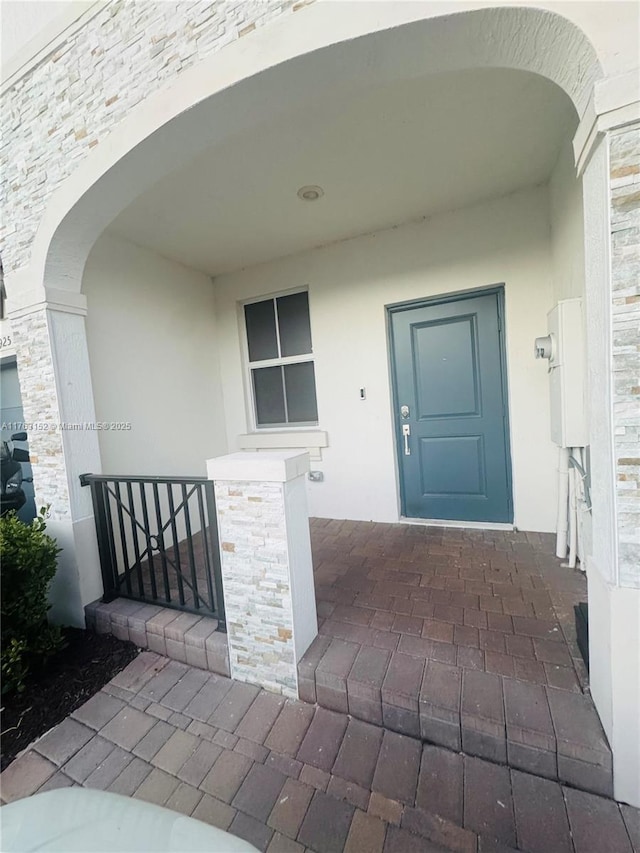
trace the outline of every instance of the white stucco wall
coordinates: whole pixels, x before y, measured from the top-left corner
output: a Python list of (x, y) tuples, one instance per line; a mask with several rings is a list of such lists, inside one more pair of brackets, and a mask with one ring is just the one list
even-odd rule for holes
[(103, 473), (128, 474), (206, 476), (205, 460), (227, 451), (219, 379), (212, 279), (207, 276), (110, 235), (102, 235), (89, 256), (83, 280), (83, 291), (88, 298), (87, 335), (97, 420), (131, 422), (132, 430), (99, 432)]
[(555, 301), (584, 296), (584, 226), (582, 188), (581, 181), (576, 175), (573, 152), (571, 143), (568, 139), (562, 148), (549, 182), (553, 286)]
[[(561, 150), (549, 182), (549, 198), (551, 233), (552, 271), (554, 303), (566, 299), (581, 298), (583, 323), (584, 341), (587, 339), (585, 280), (584, 222), (582, 181), (576, 174), (572, 144), (567, 140)], [(592, 515), (581, 502), (578, 514), (579, 526), (579, 558), (584, 569), (590, 551), (593, 534)], [(582, 398), (585, 417), (588, 425), (588, 400), (586, 390)], [(585, 342), (584, 360), (585, 382), (586, 386), (587, 355)]]
[[(309, 483), (310, 512), (319, 516), (393, 522), (400, 518), (393, 435), (385, 305), (505, 282), (508, 371), (514, 490), (515, 524), (522, 529), (544, 531), (554, 530), (555, 475), (556, 455), (549, 438), (547, 374), (533, 359), (533, 338), (546, 329), (546, 314), (553, 304), (547, 189), (539, 188), (425, 221), (350, 240), (217, 278), (215, 288), (221, 347), (220, 355), (227, 430), (231, 449), (251, 426), (246, 415), (246, 385), (240, 346), (238, 300), (308, 285), (315, 360), (320, 429), (327, 430), (329, 446), (322, 451), (322, 461), (311, 464), (325, 473), (324, 483)], [(366, 387), (366, 401), (359, 400), (359, 388)]]

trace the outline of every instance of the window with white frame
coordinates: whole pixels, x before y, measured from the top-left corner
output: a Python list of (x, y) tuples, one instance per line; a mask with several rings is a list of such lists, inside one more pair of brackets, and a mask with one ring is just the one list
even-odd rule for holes
[(253, 398), (256, 428), (267, 428), (317, 425), (318, 419), (309, 309), (308, 291), (302, 291), (244, 304), (244, 311), (251, 387)]

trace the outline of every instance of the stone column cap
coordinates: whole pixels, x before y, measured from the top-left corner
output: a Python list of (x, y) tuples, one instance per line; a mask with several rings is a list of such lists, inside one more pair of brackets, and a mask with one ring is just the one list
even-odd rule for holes
[(286, 482), (306, 474), (310, 469), (309, 452), (291, 451), (273, 451), (263, 452), (238, 452), (215, 458), (207, 461), (207, 475), (209, 479), (216, 481), (275, 482)]

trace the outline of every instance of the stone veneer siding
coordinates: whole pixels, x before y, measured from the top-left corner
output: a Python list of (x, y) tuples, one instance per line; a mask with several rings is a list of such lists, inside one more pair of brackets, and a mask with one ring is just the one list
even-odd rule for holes
[(619, 581), (621, 585), (640, 588), (640, 127), (636, 126), (613, 133), (610, 138), (611, 212), (611, 257), (612, 277), (613, 407), (616, 474), (617, 480), (618, 550)]
[(297, 698), (297, 666), (294, 652), (292, 598), (289, 576), (290, 571), (285, 512), (285, 484), (276, 482), (243, 482), (222, 481), (214, 483), (222, 560), (222, 570), (231, 677), (259, 685), (278, 693)]
[(1, 188), (5, 207), (0, 228), (0, 245), (5, 273), (27, 265), (31, 244), (51, 195), (79, 164), (137, 104), (201, 60), (291, 9), (296, 10), (308, 4), (304, 1), (294, 4), (293, 0), (236, 0), (160, 2), (156, 0), (112, 0), (65, 41), (15, 82), (1, 97), (4, 131), (0, 154)]
[(23, 407), (23, 416), (29, 432), (29, 448), (37, 508), (45, 504), (50, 505), (50, 514), (53, 519), (70, 519), (69, 496), (61, 433), (59, 429), (60, 419), (50, 343), (47, 309), (39, 308), (30, 314), (12, 319), (11, 323), (16, 352)]

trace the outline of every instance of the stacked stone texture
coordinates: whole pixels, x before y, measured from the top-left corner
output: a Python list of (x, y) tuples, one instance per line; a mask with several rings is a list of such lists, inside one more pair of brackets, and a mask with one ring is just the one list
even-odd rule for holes
[(136, 105), (202, 59), (222, 49), (227, 44), (274, 19), (293, 6), (292, 0), (258, 2), (247, 0), (159, 2), (155, 0), (113, 0), (5, 92), (2, 98), (4, 131), (0, 154), (0, 169), (4, 210), (0, 241), (5, 273), (27, 265), (31, 244), (51, 193), (73, 172), (82, 161)]
[(60, 520), (70, 518), (69, 496), (61, 433), (59, 429), (60, 418), (58, 408), (54, 370), (50, 344), (47, 311), (42, 307), (29, 314), (12, 320), (12, 333), (15, 341), (25, 423), (29, 433), (29, 448), (37, 506), (48, 505), (51, 517)]
[(297, 676), (293, 640), (293, 621), (285, 515), (284, 484), (265, 482), (215, 482), (215, 493), (222, 557), (222, 569), (231, 672), (232, 678), (260, 685), (272, 691), (297, 698)]
[(622, 585), (640, 588), (640, 126), (613, 133), (610, 140), (611, 208), (611, 254), (612, 280), (613, 398), (619, 547), (619, 580)]

